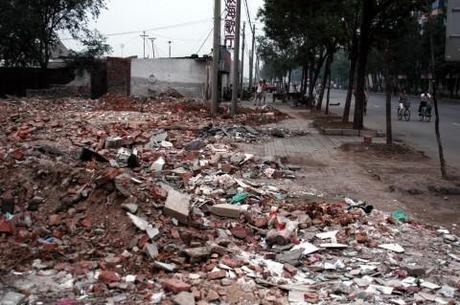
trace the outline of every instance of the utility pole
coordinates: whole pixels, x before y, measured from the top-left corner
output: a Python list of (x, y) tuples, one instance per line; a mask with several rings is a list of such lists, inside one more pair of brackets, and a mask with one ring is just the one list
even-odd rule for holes
[(122, 43), (121, 45), (120, 43), (121, 52), (121, 56), (123, 59), (124, 53), (124, 49), (125, 45)]
[(243, 99), (244, 81), (244, 68), (245, 42), (245, 32), (246, 24), (247, 23), (243, 22), (242, 41), (241, 66), (241, 79), (240, 83), (241, 95), (241, 99)]
[(255, 73), (255, 80), (257, 83), (260, 79), (259, 62), (259, 57), (257, 53), (256, 58)]
[(169, 58), (171, 58), (171, 53), (172, 55), (171, 49), (171, 45), (172, 41), (168, 41), (169, 47)]
[(143, 39), (143, 57), (145, 60), (146, 56), (146, 39), (148, 36), (144, 30), (142, 35), (139, 36)]
[(154, 37), (150, 37), (149, 40), (151, 41), (152, 47), (152, 57), (153, 59), (155, 58), (155, 54), (154, 41), (157, 39)]
[(240, 27), (241, 19), (241, 0), (237, 0), (236, 16), (235, 37), (234, 56), (233, 67), (232, 96), (231, 113), (234, 116), (237, 112), (238, 94), (239, 88), (239, 62), (240, 40), (240, 35), (241, 31)]
[(249, 86), (250, 90), (252, 89), (253, 85), (253, 71), (254, 61), (255, 43), (255, 25), (253, 25), (252, 32), (252, 48), (250, 54), (250, 58), (249, 77)]
[(219, 77), (220, 50), (221, 30), (221, 0), (215, 0), (214, 13), (214, 33), (213, 50), (212, 73), (212, 92), (211, 109), (211, 113), (214, 117), (217, 113), (217, 109), (219, 96), (219, 83), (218, 85)]

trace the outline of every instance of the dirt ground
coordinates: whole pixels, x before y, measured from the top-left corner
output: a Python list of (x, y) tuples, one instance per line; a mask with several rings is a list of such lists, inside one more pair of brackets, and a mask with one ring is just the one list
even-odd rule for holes
[[(273, 145), (274, 149), (266, 149), (273, 144), (265, 144), (265, 149), (259, 143), (252, 147), (244, 146), (244, 148), (265, 155), (273, 153), (287, 163), (299, 166), (298, 179), (290, 181), (281, 182), (283, 187), (287, 187), (294, 192), (307, 192), (312, 189), (321, 191), (333, 197), (349, 197), (365, 201), (379, 209), (390, 212), (400, 209), (407, 211), (414, 220), (429, 225), (441, 225), (455, 232), (460, 232), (459, 226), (460, 212), (460, 182), (458, 169), (449, 167), (449, 174), (454, 177), (449, 180), (442, 179), (437, 161), (432, 159), (402, 143), (397, 143), (389, 149), (384, 143), (384, 138), (374, 138), (374, 145), (364, 145), (362, 138), (354, 137), (331, 137), (320, 135), (313, 127), (316, 122), (331, 122), (322, 114), (313, 113), (304, 110), (294, 109), (283, 105), (277, 107), (293, 118), (291, 125), (287, 120), (286, 126), (302, 126), (313, 134), (306, 137), (301, 137), (294, 141), (287, 139), (274, 140)], [(280, 123), (275, 126), (284, 125)]]

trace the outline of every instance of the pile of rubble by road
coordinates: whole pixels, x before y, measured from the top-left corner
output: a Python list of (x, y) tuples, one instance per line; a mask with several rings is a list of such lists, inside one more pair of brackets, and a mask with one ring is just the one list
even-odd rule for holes
[[(0, 304), (203, 304), (454, 304), (460, 300), (460, 239), (442, 228), (428, 228), (411, 220), (402, 211), (388, 216), (368, 204), (345, 198), (290, 194), (276, 184), (282, 179), (296, 179), (296, 168), (275, 158), (265, 159), (237, 150), (234, 141), (254, 142), (280, 136), (258, 125), (285, 119), (284, 115), (273, 110), (256, 111), (245, 109), (234, 119), (225, 114), (213, 119), (201, 102), (169, 97), (158, 100), (142, 100), (110, 96), (99, 101), (77, 100), (0, 100), (0, 271)], [(286, 136), (295, 136), (296, 132), (279, 130)]]

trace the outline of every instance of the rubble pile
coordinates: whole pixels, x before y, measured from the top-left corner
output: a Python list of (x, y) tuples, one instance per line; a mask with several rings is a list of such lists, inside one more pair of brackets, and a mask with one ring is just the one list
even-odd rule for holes
[(0, 304), (353, 304), (454, 304), (460, 300), (460, 239), (442, 228), (428, 228), (408, 219), (385, 214), (364, 203), (348, 199), (293, 195), (277, 186), (279, 179), (295, 179), (297, 168), (273, 157), (265, 159), (238, 151), (232, 142), (257, 140), (263, 133), (256, 125), (261, 122), (274, 122), (284, 115), (246, 110), (233, 120), (226, 117), (210, 118), (202, 104), (179, 100), (167, 102), (107, 96), (102, 101), (72, 100), (49, 100), (0, 101), (0, 208)]

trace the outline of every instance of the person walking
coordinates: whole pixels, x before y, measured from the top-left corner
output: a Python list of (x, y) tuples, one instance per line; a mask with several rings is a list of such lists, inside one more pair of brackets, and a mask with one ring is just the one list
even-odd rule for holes
[(262, 85), (262, 92), (263, 104), (262, 106), (266, 105), (267, 88), (267, 84), (265, 80), (263, 80)]
[(261, 81), (260, 80), (257, 86), (256, 91), (255, 103), (254, 103), (256, 107), (259, 106), (259, 101), (261, 104), (261, 101), (263, 97), (263, 82)]

